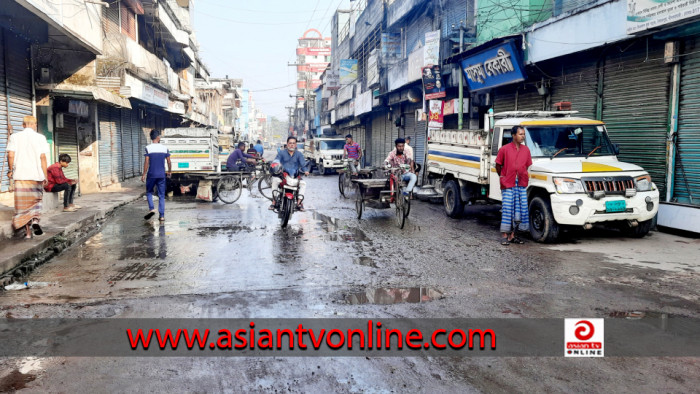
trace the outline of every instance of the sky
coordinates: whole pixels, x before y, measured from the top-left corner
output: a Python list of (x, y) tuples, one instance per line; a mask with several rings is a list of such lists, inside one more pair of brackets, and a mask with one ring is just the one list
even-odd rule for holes
[(193, 25), (199, 45), (202, 61), (207, 65), (212, 77), (223, 78), (227, 75), (231, 78), (243, 78), (244, 88), (250, 90), (257, 107), (267, 115), (286, 120), (288, 112), (285, 107), (293, 105), (294, 99), (288, 96), (296, 93), (296, 69), (287, 65), (295, 62), (297, 41), (307, 29), (314, 28), (320, 30), (326, 38), (331, 36), (331, 22), (334, 11), (339, 8), (350, 9), (350, 0), (195, 0), (193, 11)]

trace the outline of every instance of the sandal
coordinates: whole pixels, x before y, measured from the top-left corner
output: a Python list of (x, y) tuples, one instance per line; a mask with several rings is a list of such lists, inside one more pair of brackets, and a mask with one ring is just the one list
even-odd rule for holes
[(504, 239), (501, 241), (501, 245), (505, 246), (510, 245), (510, 241), (506, 240), (508, 239)]
[(145, 220), (149, 220), (151, 218), (155, 215), (155, 212), (153, 211), (151, 211), (145, 215), (144, 218)]
[(510, 242), (516, 244), (524, 244), (525, 242), (519, 238), (518, 237), (514, 237)]
[(38, 222), (37, 224), (36, 222), (32, 224), (32, 226), (34, 234), (35, 235), (39, 236), (43, 234), (43, 231)]

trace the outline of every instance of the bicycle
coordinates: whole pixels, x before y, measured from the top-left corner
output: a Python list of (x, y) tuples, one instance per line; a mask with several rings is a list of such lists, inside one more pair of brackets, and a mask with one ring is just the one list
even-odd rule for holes
[(338, 171), (340, 173), (338, 181), (339, 191), (342, 196), (347, 199), (352, 194), (356, 194), (358, 191), (357, 183), (351, 182), (355, 179), (372, 179), (372, 168), (368, 168), (360, 169), (358, 164), (356, 164), (357, 175), (350, 174), (350, 163), (352, 159), (344, 159), (344, 168)]

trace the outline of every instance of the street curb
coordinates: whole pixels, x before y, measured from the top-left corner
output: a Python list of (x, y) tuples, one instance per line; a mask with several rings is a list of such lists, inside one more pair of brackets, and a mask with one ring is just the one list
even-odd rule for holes
[(142, 192), (117, 204), (113, 205), (108, 208), (98, 211), (94, 214), (70, 224), (64, 228), (58, 233), (45, 239), (23, 252), (5, 259), (0, 264), (1, 265), (10, 267), (7, 271), (0, 274), (0, 288), (9, 285), (17, 279), (24, 277), (31, 272), (37, 267), (47, 262), (77, 241), (90, 234), (96, 229), (100, 227), (102, 223), (118, 209), (142, 198), (146, 194)]

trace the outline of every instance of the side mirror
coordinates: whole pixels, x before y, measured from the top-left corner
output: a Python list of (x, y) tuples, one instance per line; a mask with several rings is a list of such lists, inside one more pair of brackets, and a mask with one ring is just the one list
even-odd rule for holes
[(613, 152), (616, 156), (620, 154), (620, 148), (619, 144), (613, 144)]

